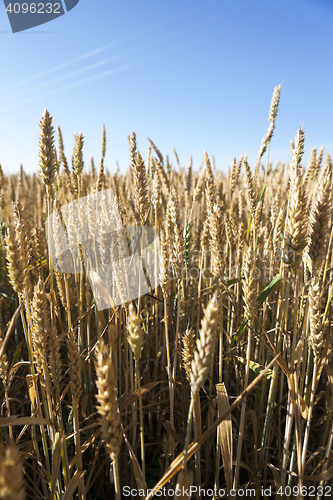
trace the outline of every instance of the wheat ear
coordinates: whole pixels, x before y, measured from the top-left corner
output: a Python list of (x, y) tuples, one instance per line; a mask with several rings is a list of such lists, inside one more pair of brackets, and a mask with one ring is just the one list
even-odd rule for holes
[(305, 251), (305, 261), (309, 268), (310, 272), (314, 275), (321, 272), (325, 259), (327, 247), (330, 222), (331, 208), (331, 175), (330, 168), (328, 168), (324, 173), (318, 189), (316, 198), (312, 207), (309, 218), (309, 223), (307, 239), (307, 245)]
[(146, 170), (145, 165), (140, 153), (138, 152), (135, 157), (134, 162), (132, 165), (132, 169), (134, 184), (135, 204), (135, 208), (140, 220), (141, 225), (144, 226), (148, 215), (148, 190), (147, 183)]
[(194, 356), (195, 346), (195, 336), (192, 330), (188, 328), (182, 338), (183, 345), (182, 352), (182, 357), (183, 365), (186, 375), (187, 380), (190, 381), (191, 369), (191, 364)]
[(292, 151), (292, 162), (290, 170), (290, 182), (289, 201), (286, 237), (284, 247), (284, 262), (292, 267), (298, 266), (301, 254), (306, 244), (307, 220), (306, 203), (306, 195), (305, 188), (303, 183), (301, 162), (304, 151), (304, 131), (300, 128), (297, 133), (295, 141), (295, 145)]
[(200, 389), (205, 383), (209, 373), (213, 359), (216, 340), (216, 332), (218, 320), (219, 305), (216, 291), (205, 309), (200, 331), (197, 339), (196, 346), (191, 364), (190, 380), (191, 388), (191, 401), (188, 413), (188, 418), (183, 463), (183, 469), (187, 469), (187, 458), (188, 448), (191, 436), (193, 416), (194, 402)]
[(54, 144), (54, 129), (52, 124), (53, 120), (48, 111), (46, 109), (43, 114), (40, 122), (40, 126), (39, 153), (39, 164), (40, 170), (39, 174), (45, 186), (50, 187), (55, 179), (56, 171), (55, 153)]
[(144, 488), (146, 488), (145, 473), (145, 457), (144, 434), (143, 414), (142, 397), (141, 389), (139, 365), (139, 361), (144, 343), (144, 332), (141, 323), (140, 319), (137, 314), (133, 305), (134, 304), (129, 304), (129, 312), (127, 326), (128, 334), (127, 339), (131, 347), (135, 360), (135, 369), (139, 395), (140, 424), (141, 451), (142, 471), (143, 480)]
[(118, 393), (117, 382), (114, 369), (111, 350), (107, 346), (101, 337), (96, 347), (96, 353), (95, 366), (97, 379), (96, 384), (98, 392), (96, 398), (99, 404), (97, 410), (100, 416), (99, 421), (102, 433), (102, 438), (105, 444), (107, 450), (114, 464), (114, 480), (117, 500), (121, 499), (120, 490), (119, 474), (118, 465), (118, 456), (120, 452), (122, 440), (122, 436), (120, 415), (117, 397)]

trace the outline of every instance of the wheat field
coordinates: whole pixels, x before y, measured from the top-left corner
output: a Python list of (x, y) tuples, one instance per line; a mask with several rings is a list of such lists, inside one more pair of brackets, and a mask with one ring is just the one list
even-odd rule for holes
[[(268, 129), (262, 140), (256, 163), (250, 167), (247, 157), (235, 158), (228, 172), (219, 171), (212, 156), (205, 152), (201, 166), (181, 166), (176, 150), (171, 160), (149, 139), (147, 160), (137, 149), (135, 132), (128, 137), (131, 166), (126, 174), (105, 169), (106, 135), (103, 127), (101, 160), (84, 166), (84, 135), (76, 133), (70, 168), (60, 128), (56, 129), (47, 109), (40, 120), (39, 174), (27, 175), (21, 165), (19, 174), (5, 176), (0, 169), (0, 499), (43, 499), (198, 498), (330, 498), (332, 482), (333, 396), (332, 342), (331, 338), (333, 278), (332, 162), (323, 147), (311, 151), (307, 165), (301, 165), (307, 141), (302, 127), (291, 141), (291, 157), (284, 163), (272, 163), (269, 153), (279, 106), (281, 86), (275, 87), (269, 111)], [(156, 269), (152, 283), (146, 273), (148, 290), (139, 289), (137, 297), (128, 301), (129, 274), (137, 275), (137, 269), (125, 271), (120, 261), (129, 241), (131, 228), (151, 228), (160, 243), (152, 249)], [(102, 282), (99, 291), (103, 297), (111, 261), (113, 289), (118, 297), (100, 308), (88, 267), (91, 252), (100, 263), (93, 275)], [(115, 204), (99, 213), (81, 206), (79, 201), (112, 189)], [(107, 233), (116, 206), (118, 230), (123, 229), (124, 239)], [(60, 266), (69, 240), (72, 248), (72, 269)], [(65, 221), (62, 208), (77, 202), (80, 209)], [(86, 223), (85, 241), (76, 228)], [(144, 247), (135, 249), (144, 262)]]

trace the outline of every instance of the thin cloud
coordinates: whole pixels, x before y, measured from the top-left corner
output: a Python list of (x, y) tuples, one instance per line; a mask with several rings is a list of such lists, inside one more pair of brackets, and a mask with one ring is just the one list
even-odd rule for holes
[[(111, 57), (84, 67), (53, 79), (46, 82), (44, 80), (42, 83), (15, 94), (2, 99), (2, 101), (8, 102), (9, 101), (17, 98), (39, 89), (67, 79), (103, 65), (125, 56), (139, 51), (145, 48), (151, 47), (162, 41), (172, 38), (189, 30), (200, 27), (210, 22), (225, 16), (231, 13), (239, 11), (252, 4), (258, 3), (263, 0), (253, 0), (242, 6), (242, 7), (230, 10), (217, 16), (213, 16), (171, 33), (165, 36), (139, 46)], [(82, 60), (83, 57), (91, 57), (92, 55), (96, 55), (110, 46), (115, 44), (110, 44), (109, 46), (105, 46), (99, 49), (94, 50), (83, 56), (81, 56), (72, 61)], [(42, 74), (53, 72), (55, 68), (44, 73)], [(70, 61), (61, 66), (70, 65)], [(194, 9), (186, 12), (191, 12), (196, 9)], [(134, 35), (126, 38), (133, 38)], [(172, 19), (180, 17), (179, 15)], [(59, 69), (59, 65), (55, 69)], [(8, 109), (7, 107), (0, 109)], [(163, 24), (170, 21), (165, 21)], [(35, 79), (35, 77), (31, 77), (31, 78)]]
[[(174, 48), (164, 51), (152, 56), (144, 58), (134, 62), (126, 64), (121, 66), (76, 82), (47, 92), (47, 94), (41, 94), (25, 100), (16, 102), (0, 108), (1, 111), (26, 104), (37, 100), (44, 99), (49, 96), (84, 85), (84, 84), (92, 82), (120, 72), (145, 63), (164, 56), (165, 55), (175, 52), (202, 42), (202, 41), (214, 38), (219, 34), (213, 34), (213, 35), (201, 37), (195, 40)], [(232, 32), (266, 20), (273, 16), (264, 16), (260, 18), (256, 18), (255, 20), (235, 26), (223, 32), (224, 34)], [(302, 4), (302, 1), (298, 1), (287, 8), (276, 12), (275, 17)]]
[[(53, 95), (85, 84), (90, 82), (95, 81), (131, 68), (141, 64), (145, 63), (174, 51), (176, 49), (171, 49), (171, 50), (149, 57), (119, 67), (79, 81), (47, 92), (47, 96)], [(40, 94), (31, 98), (10, 104), (8, 106), (4, 106), (0, 108), (1, 111), (26, 104), (31, 102), (45, 98), (45, 94), (43, 95)]]
[(12, 100), (44, 87), (45, 87), (83, 73), (90, 70), (104, 65), (108, 63), (116, 60), (139, 51), (143, 49), (148, 48), (162, 41), (166, 40), (176, 34), (178, 33), (175, 32), (147, 43), (141, 45), (134, 48), (115, 55), (84, 67), (66, 74), (53, 79), (34, 86), (21, 92), (15, 94), (8, 97), (2, 98), (2, 102)]
[(210, 2), (206, 2), (198, 6), (176, 15), (147, 28), (140, 30), (130, 35), (121, 38), (109, 44), (100, 47), (75, 58), (32, 76), (6, 87), (0, 89), (0, 94), (5, 92), (26, 84), (52, 73), (77, 63), (88, 58), (95, 56), (106, 50), (133, 39), (139, 37), (139, 36), (171, 22), (181, 18), (195, 11), (212, 4), (216, 3), (219, 0), (211, 0)]

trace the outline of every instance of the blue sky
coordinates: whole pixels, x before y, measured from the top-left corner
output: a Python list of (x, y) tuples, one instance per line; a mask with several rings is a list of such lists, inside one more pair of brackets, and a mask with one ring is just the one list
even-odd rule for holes
[(100, 159), (102, 124), (106, 126), (107, 137), (106, 166), (111, 171), (115, 170), (117, 160), (123, 172), (129, 165), (127, 134), (136, 131), (140, 152), (146, 159), (149, 137), (174, 163), (173, 146), (177, 150), (181, 164), (187, 166), (192, 154), (195, 169), (201, 164), (204, 150), (215, 157), (217, 169), (226, 170), (234, 158), (247, 153), (252, 167), (268, 124), (269, 105), (274, 87), (282, 82), (280, 106), (270, 153), (271, 160), (290, 161), (290, 142), (301, 124), (305, 130), (306, 160), (312, 147), (323, 146), (333, 156), (333, 102), (332, 93), (333, 71), (333, 2), (329, 0), (236, 0), (232, 2), (221, 0), (140, 0), (124, 0), (117, 2), (106, 0), (81, 0), (76, 7), (58, 19), (30, 30), (13, 34), (2, 2), (0, 2), (0, 163), (7, 174), (17, 172), (21, 163), (27, 172), (38, 171), (38, 153), (39, 121), (45, 106), (53, 116), (55, 126), (61, 125), (67, 157), (71, 158), (75, 131), (85, 135), (84, 157), (87, 169), (92, 155), (97, 165)]

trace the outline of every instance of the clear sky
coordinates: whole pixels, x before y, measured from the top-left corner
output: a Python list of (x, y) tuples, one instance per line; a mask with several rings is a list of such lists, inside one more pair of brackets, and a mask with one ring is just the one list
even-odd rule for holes
[(271, 160), (290, 161), (290, 142), (301, 124), (305, 130), (306, 160), (312, 147), (323, 146), (333, 156), (333, 36), (333, 0), (327, 0), (156, 0), (81, 0), (74, 9), (54, 21), (20, 33), (12, 34), (4, 3), (0, 0), (0, 161), (6, 174), (17, 172), (21, 163), (27, 172), (38, 171), (38, 154), (39, 120), (46, 106), (53, 117), (55, 126), (61, 125), (67, 159), (71, 158), (75, 131), (85, 135), (84, 158), (87, 168), (93, 155), (97, 165), (100, 159), (102, 127), (105, 123), (107, 136), (106, 167), (114, 172), (117, 160), (123, 172), (129, 167), (127, 134), (136, 131), (138, 144), (143, 157), (147, 158), (148, 136), (174, 163), (173, 146), (177, 150), (181, 164), (187, 166), (192, 154), (195, 168), (202, 162), (204, 150), (215, 157), (217, 169), (226, 170), (234, 158), (247, 153), (252, 167), (268, 124), (269, 105), (274, 87), (282, 82), (280, 106), (270, 153)]

